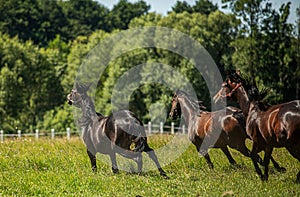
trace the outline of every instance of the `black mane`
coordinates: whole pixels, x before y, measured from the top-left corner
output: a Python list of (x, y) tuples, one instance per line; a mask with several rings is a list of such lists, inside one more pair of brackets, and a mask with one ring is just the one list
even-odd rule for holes
[(267, 89), (262, 89), (261, 91), (259, 90), (255, 81), (253, 78), (251, 80), (250, 78), (235, 71), (228, 73), (227, 77), (232, 81), (234, 81), (237, 83), (241, 83), (243, 86), (251, 102), (252, 101), (256, 101), (261, 102), (266, 97), (268, 92)]
[(270, 105), (264, 100), (268, 93), (268, 89), (265, 88), (261, 90), (259, 90), (255, 81), (253, 78), (251, 80), (250, 78), (246, 76), (241, 74), (240, 72), (232, 71), (227, 73), (227, 78), (237, 83), (241, 83), (243, 86), (247, 94), (250, 101), (255, 101), (257, 102), (257, 106), (262, 110), (266, 110)]
[(185, 92), (181, 90), (177, 90), (176, 93), (177, 96), (180, 96), (186, 98), (187, 102), (188, 101), (195, 111), (198, 111), (199, 113), (204, 112), (202, 111), (206, 109), (207, 108), (203, 105), (203, 101), (200, 101), (192, 99), (192, 97), (188, 94)]

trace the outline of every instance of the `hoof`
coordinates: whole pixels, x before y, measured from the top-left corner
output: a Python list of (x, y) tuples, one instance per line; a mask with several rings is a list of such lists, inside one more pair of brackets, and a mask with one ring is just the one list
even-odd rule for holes
[(279, 172), (285, 173), (286, 172), (286, 168), (282, 167), (280, 167), (276, 170)]
[(261, 181), (266, 182), (268, 181), (268, 177), (264, 175), (261, 176)]
[(119, 174), (119, 170), (116, 168), (112, 168), (113, 173), (115, 174)]
[(165, 172), (160, 172), (160, 175), (165, 179), (170, 179)]

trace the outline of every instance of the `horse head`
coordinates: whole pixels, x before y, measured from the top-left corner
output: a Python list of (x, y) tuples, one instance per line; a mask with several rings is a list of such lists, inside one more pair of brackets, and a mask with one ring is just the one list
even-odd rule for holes
[(83, 84), (75, 83), (74, 87), (71, 92), (67, 96), (67, 100), (69, 105), (73, 105), (77, 107), (80, 107), (82, 102), (85, 97), (87, 97), (87, 92), (89, 89), (91, 85), (87, 85)]
[[(253, 78), (250, 80), (242, 76), (242, 74), (238, 71), (227, 71), (227, 76), (225, 80), (222, 84), (221, 88), (214, 97), (213, 99), (216, 104), (219, 100), (226, 98), (229, 98), (235, 101), (238, 101), (236, 91), (242, 86), (245, 91), (245, 93), (249, 99), (249, 101), (256, 101), (259, 106), (261, 105), (265, 105), (262, 101), (266, 96), (269, 90), (265, 89), (261, 90), (260, 92)], [(265, 107), (261, 107), (259, 108), (263, 108)]]
[(174, 95), (172, 99), (172, 106), (170, 114), (169, 114), (172, 119), (176, 118), (177, 117), (181, 114), (181, 109), (180, 102), (185, 104), (183, 105), (186, 106), (187, 102), (189, 107), (190, 105), (190, 109), (197, 113), (197, 114), (203, 112), (201, 111), (206, 109), (206, 108), (203, 104), (203, 102), (202, 101), (194, 100), (190, 95), (185, 92), (181, 90), (177, 90)]
[(214, 102), (216, 103), (221, 100), (225, 98), (231, 98), (234, 100), (236, 100), (236, 90), (243, 85), (244, 80), (241, 75), (240, 71), (228, 71), (227, 74), (225, 81), (222, 83), (221, 88), (216, 94), (213, 98)]

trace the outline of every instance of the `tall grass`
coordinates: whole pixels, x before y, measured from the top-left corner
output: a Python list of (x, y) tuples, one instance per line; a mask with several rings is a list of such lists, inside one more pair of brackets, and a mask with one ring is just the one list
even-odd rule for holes
[[(275, 149), (273, 153), (274, 158), (283, 166), (287, 168), (287, 173), (278, 173), (270, 163), (270, 174), (268, 182), (261, 182), (255, 172), (251, 160), (243, 156), (235, 150), (230, 150), (239, 165), (231, 166), (222, 152), (217, 149), (213, 149), (209, 152), (215, 167), (213, 170), (209, 169), (204, 159), (198, 155), (193, 145), (190, 146), (185, 153), (172, 163), (164, 167), (170, 179), (166, 180), (159, 176), (157, 171), (146, 172), (141, 176), (124, 172), (117, 174), (111, 173), (111, 167), (98, 160), (98, 172), (94, 174), (91, 170), (89, 160), (84, 146), (80, 138), (72, 138), (69, 142), (65, 139), (47, 140), (22, 140), (6, 141), (0, 145), (0, 196), (138, 196), (136, 195), (145, 196), (300, 196), (300, 185), (295, 183), (296, 174), (300, 168), (299, 162), (294, 159), (283, 149)], [(154, 135), (149, 138), (149, 142), (152, 147), (160, 147), (173, 136), (167, 135)]]

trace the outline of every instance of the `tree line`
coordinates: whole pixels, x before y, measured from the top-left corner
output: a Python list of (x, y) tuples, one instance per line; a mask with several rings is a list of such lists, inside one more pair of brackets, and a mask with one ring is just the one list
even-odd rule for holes
[[(149, 12), (150, 6), (144, 0), (133, 3), (124, 0), (120, 0), (111, 10), (96, 1), (90, 0), (80, 1), (74, 0), (62, 1), (28, 0), (24, 1), (14, 0), (0, 0), (0, 79), (0, 128), (7, 132), (15, 132), (19, 128), (31, 133), (36, 128), (49, 131), (53, 128), (58, 131), (70, 126), (74, 128), (72, 108), (66, 104), (66, 94), (72, 89), (77, 71), (83, 60), (90, 50), (107, 37), (123, 30), (144, 26), (159, 26), (172, 28), (187, 34), (204, 46), (213, 58), (221, 72), (225, 75), (225, 70), (238, 68), (246, 75), (253, 78), (259, 84), (260, 88), (269, 88), (268, 100), (271, 104), (295, 99), (299, 99), (299, 80), (300, 76), (299, 59), (299, 35), (295, 24), (289, 24), (287, 20), (290, 15), (290, 2), (283, 3), (277, 11), (269, 0), (223, 0), (223, 5), (232, 11), (226, 14), (220, 10), (217, 5), (208, 0), (198, 0), (192, 5), (184, 1), (178, 1), (172, 6), (172, 10), (165, 16), (154, 12)], [(109, 65), (99, 80), (96, 95), (96, 109), (103, 114), (111, 114), (111, 96), (113, 88), (119, 78), (131, 68), (142, 63), (153, 62), (161, 62), (174, 67), (187, 77), (197, 91), (198, 96), (209, 108), (210, 102), (209, 92), (202, 77), (195, 69), (192, 64), (183, 58), (169, 51), (151, 48), (132, 51), (113, 60)], [(166, 86), (155, 84), (145, 84), (131, 94), (129, 107), (144, 121), (150, 121), (149, 109), (152, 104), (158, 102), (169, 110), (173, 93)], [(297, 13), (299, 28), (300, 9)]]

